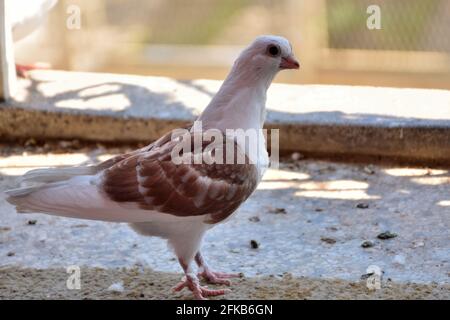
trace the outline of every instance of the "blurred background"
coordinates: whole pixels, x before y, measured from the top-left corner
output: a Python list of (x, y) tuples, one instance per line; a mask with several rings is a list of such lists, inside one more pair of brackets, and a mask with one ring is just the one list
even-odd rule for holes
[[(302, 72), (283, 73), (276, 78), (277, 82), (367, 85), (403, 87), (442, 88), (450, 89), (450, 0), (227, 0), (127, 0), (60, 0), (49, 16), (44, 26), (32, 35), (15, 45), (17, 63), (49, 62), (54, 69), (166, 76), (182, 79), (204, 78), (211, 79), (223, 79), (240, 50), (256, 36), (262, 34), (278, 34), (289, 38), (302, 65)], [(381, 30), (369, 30), (366, 25), (368, 6), (376, 4), (381, 7)], [(68, 8), (74, 5), (81, 9), (81, 28), (67, 28)]]

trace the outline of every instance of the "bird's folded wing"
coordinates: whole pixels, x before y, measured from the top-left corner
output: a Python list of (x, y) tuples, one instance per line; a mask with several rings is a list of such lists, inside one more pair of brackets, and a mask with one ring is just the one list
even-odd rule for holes
[[(257, 183), (257, 170), (255, 166), (247, 161), (243, 164), (224, 164), (216, 163), (208, 164), (204, 163), (198, 164), (188, 163), (176, 164), (171, 157), (176, 143), (171, 141), (147, 151), (143, 151), (126, 158), (114, 164), (103, 172), (100, 189), (110, 199), (119, 203), (136, 203), (140, 208), (180, 216), (189, 216), (208, 215), (205, 220), (210, 223), (215, 223), (224, 219), (234, 212), (242, 202), (246, 200), (256, 187)], [(204, 144), (199, 152), (208, 153)], [(234, 144), (236, 154), (243, 152)]]
[(168, 132), (162, 136), (157, 140), (146, 146), (142, 148), (126, 153), (115, 156), (98, 164), (94, 166), (96, 172), (106, 169), (123, 160), (132, 156), (149, 152), (156, 148), (159, 148), (171, 142), (173, 136), (176, 135), (177, 130), (188, 130), (192, 127), (192, 123), (187, 125), (180, 128), (177, 128)]

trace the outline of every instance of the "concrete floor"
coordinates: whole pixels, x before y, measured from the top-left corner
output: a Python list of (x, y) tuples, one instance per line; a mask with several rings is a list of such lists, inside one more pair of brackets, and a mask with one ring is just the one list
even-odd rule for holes
[[(264, 276), (280, 276), (284, 273), (315, 279), (333, 279), (358, 282), (371, 264), (383, 269), (383, 280), (397, 282), (450, 285), (450, 174), (448, 170), (432, 169), (384, 167), (305, 160), (296, 161), (288, 159), (280, 163), (280, 168), (269, 171), (255, 193), (231, 220), (212, 229), (204, 239), (203, 250), (211, 266), (220, 271), (243, 272), (247, 277)], [(36, 214), (18, 215), (0, 194), (0, 267), (42, 269), (66, 267), (72, 265), (113, 269), (124, 267), (150, 268), (161, 272), (180, 272), (180, 267), (163, 240), (155, 238), (147, 238), (137, 235), (125, 224), (78, 220)], [(0, 156), (0, 191), (18, 186), (18, 175), (32, 168), (41, 166), (70, 165), (100, 161), (123, 149), (86, 148), (64, 153), (48, 153), (39, 149), (22, 153), (21, 148), (13, 148)], [(386, 231), (397, 234), (394, 238), (383, 240), (376, 237)], [(371, 241), (373, 246), (367, 249), (361, 246), (364, 241)], [(260, 247), (253, 249), (250, 244), (254, 239)]]

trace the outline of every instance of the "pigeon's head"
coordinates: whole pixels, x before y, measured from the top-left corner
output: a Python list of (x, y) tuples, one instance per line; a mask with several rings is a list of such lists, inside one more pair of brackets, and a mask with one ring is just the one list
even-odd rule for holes
[(299, 69), (299, 63), (296, 59), (292, 51), (292, 47), (288, 40), (280, 36), (264, 35), (256, 38), (244, 51), (238, 59), (241, 65), (254, 68), (261, 71), (271, 72), (275, 73), (284, 69)]

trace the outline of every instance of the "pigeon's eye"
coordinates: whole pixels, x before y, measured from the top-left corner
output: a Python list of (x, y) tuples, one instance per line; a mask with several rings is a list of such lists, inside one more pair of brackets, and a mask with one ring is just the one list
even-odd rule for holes
[(270, 56), (275, 57), (279, 55), (280, 53), (280, 48), (278, 46), (274, 45), (269, 45), (267, 48), (267, 52)]

